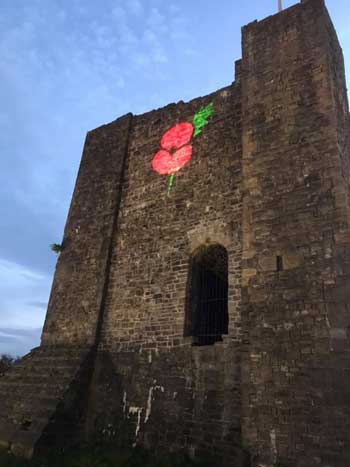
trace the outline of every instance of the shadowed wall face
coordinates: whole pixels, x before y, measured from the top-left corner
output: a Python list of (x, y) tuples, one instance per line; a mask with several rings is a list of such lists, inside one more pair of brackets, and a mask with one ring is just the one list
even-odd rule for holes
[(88, 133), (76, 184), (64, 233), (63, 250), (58, 259), (42, 337), (42, 345), (91, 345), (95, 343), (97, 326), (99, 319), (105, 284), (111, 237), (120, 199), (125, 161), (127, 153), (131, 115), (127, 115)]

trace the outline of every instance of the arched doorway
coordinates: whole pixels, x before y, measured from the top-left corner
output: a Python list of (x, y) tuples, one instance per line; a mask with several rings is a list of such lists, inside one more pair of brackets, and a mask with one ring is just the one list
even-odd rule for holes
[(189, 275), (185, 329), (185, 336), (193, 336), (193, 345), (210, 345), (222, 340), (222, 335), (228, 334), (228, 257), (226, 249), (221, 244), (212, 244), (212, 245), (201, 247), (196, 251), (191, 260)]

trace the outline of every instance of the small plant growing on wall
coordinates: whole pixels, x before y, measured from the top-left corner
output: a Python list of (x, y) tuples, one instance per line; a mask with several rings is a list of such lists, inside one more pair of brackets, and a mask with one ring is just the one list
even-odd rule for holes
[(50, 245), (51, 250), (57, 254), (59, 254), (63, 249), (63, 248), (62, 244), (60, 244), (54, 243)]

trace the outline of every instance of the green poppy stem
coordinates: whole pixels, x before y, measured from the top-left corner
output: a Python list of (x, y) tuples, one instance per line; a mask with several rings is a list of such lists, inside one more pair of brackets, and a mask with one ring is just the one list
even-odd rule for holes
[(167, 194), (169, 197), (171, 189), (173, 185), (174, 178), (174, 174), (171, 174), (168, 178)]

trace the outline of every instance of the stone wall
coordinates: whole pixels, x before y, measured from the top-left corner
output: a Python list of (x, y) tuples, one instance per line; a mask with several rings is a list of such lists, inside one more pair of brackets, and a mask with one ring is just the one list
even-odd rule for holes
[(109, 441), (118, 446), (143, 446), (158, 454), (166, 452), (184, 452), (194, 457), (212, 459), (213, 465), (220, 465), (241, 467), (248, 458), (242, 449), (241, 428), (240, 377), (240, 351), (233, 343), (225, 342), (210, 346), (196, 347), (177, 347), (170, 351), (116, 352), (99, 352), (93, 383), (89, 408), (88, 432), (91, 439), (101, 439)]
[[(348, 118), (343, 69), (339, 46), (322, 0), (308, 0), (266, 20), (252, 23), (243, 29), (242, 89), (243, 165), (243, 306), (242, 311), (245, 346), (243, 369), (243, 439), (248, 443), (257, 465), (293, 467), (331, 466), (336, 467), (349, 465), (349, 452), (346, 446), (349, 393), (334, 389), (341, 381), (341, 368), (347, 372), (349, 357), (335, 358), (332, 343), (333, 336), (344, 337), (344, 322), (337, 331), (332, 329), (331, 308), (339, 316), (330, 297), (341, 273), (336, 259), (337, 255), (335, 242), (340, 230), (347, 226), (347, 174), (341, 175), (347, 166), (345, 140)], [(343, 317), (349, 316), (348, 311), (343, 301)], [(348, 278), (341, 279), (343, 291)]]
[[(196, 99), (186, 104), (181, 102), (134, 118), (132, 128), (118, 226), (112, 241), (113, 249), (104, 313), (100, 347), (127, 350), (135, 347), (165, 349), (186, 344), (184, 337), (185, 305), (189, 266), (192, 253), (199, 247), (206, 244), (221, 243), (228, 251), (229, 273), (229, 335), (233, 338), (238, 338), (240, 329), (240, 261), (241, 249), (240, 240), (241, 226), (241, 142), (240, 85), (234, 84), (211, 95)], [(213, 115), (198, 137), (192, 139), (193, 155), (189, 163), (176, 174), (171, 194), (167, 196), (167, 177), (159, 175), (151, 167), (152, 158), (159, 149), (161, 137), (167, 129), (182, 121), (191, 121), (197, 111), (212, 102), (214, 111)]]
[[(239, 82), (210, 95), (185, 104), (181, 102), (134, 118), (131, 133), (118, 225), (112, 241), (113, 249), (99, 347), (98, 364), (92, 386), (91, 405), (89, 411), (89, 435), (120, 441), (120, 436), (129, 445), (139, 445), (158, 450), (184, 450), (195, 456), (212, 455), (225, 465), (242, 465), (243, 458), (240, 424), (240, 375), (238, 342), (240, 338), (241, 178), (241, 101)], [(192, 337), (184, 337), (190, 264), (192, 254), (200, 247), (214, 243), (222, 244), (228, 252), (229, 331), (224, 341), (208, 347), (192, 347)], [(200, 135), (193, 142), (193, 156), (189, 163), (177, 173), (171, 193), (167, 196), (167, 177), (154, 172), (151, 167), (152, 158), (159, 148), (160, 140), (166, 130), (181, 121), (191, 121), (197, 111), (212, 102), (214, 113)]]
[(108, 268), (111, 236), (118, 217), (118, 213), (125, 161), (128, 145), (129, 131), (132, 118), (130, 114), (88, 133), (64, 233), (63, 250), (59, 255), (50, 297), (42, 338), (42, 345), (64, 344), (69, 345), (91, 345), (95, 343), (97, 329), (104, 293), (106, 274)]

